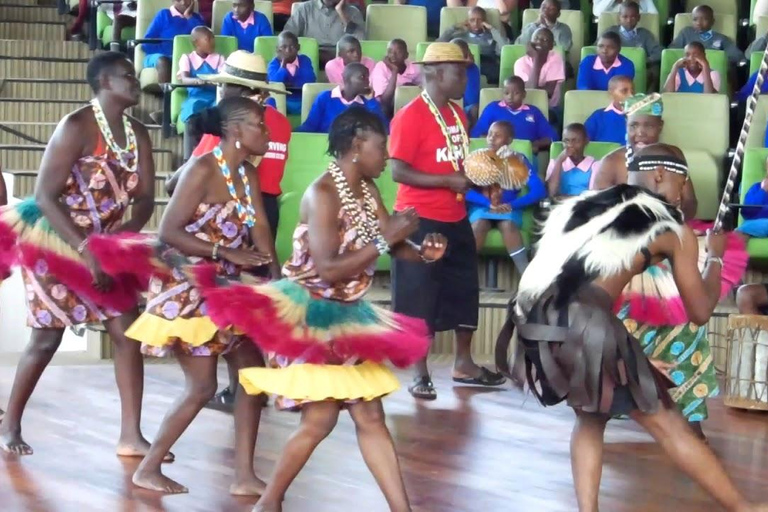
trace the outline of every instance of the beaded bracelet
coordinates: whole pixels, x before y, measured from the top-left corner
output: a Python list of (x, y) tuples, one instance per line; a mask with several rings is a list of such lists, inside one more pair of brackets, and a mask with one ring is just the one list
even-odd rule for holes
[(217, 243), (214, 243), (212, 251), (212, 259), (216, 261), (219, 259), (218, 254), (218, 250), (221, 244), (220, 242), (215, 242)]

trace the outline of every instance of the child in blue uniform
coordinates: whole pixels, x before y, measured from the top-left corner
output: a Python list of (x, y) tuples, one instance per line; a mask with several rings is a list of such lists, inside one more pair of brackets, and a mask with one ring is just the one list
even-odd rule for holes
[(598, 41), (596, 55), (587, 55), (580, 63), (577, 79), (577, 90), (598, 90), (607, 91), (609, 80), (615, 76), (626, 76), (634, 79), (635, 75), (634, 63), (620, 54), (621, 46), (621, 37), (614, 32), (605, 32)]
[[(213, 32), (208, 27), (198, 26), (192, 32), (192, 42), (196, 51), (181, 56), (179, 64), (178, 79), (182, 84), (193, 85), (201, 85), (205, 83), (197, 76), (217, 74), (225, 64), (225, 58), (214, 52), (215, 45)], [(213, 84), (208, 86), (187, 88), (187, 97), (183, 102), (179, 116), (179, 122), (184, 123), (193, 115), (206, 109), (213, 107), (216, 103), (216, 88)]]
[(481, 71), (475, 62), (467, 42), (465, 40), (456, 38), (449, 42), (458, 45), (461, 49), (467, 64), (467, 82), (463, 99), (464, 104), (463, 108), (468, 117), (470, 126), (474, 124), (478, 117), (479, 112), (479, 98), (481, 86)]
[(497, 121), (506, 121), (514, 127), (514, 136), (519, 139), (531, 141), (534, 153), (549, 148), (553, 140), (559, 140), (558, 135), (543, 113), (536, 106), (524, 104), (526, 93), (524, 81), (519, 77), (513, 76), (505, 79), (503, 93), (503, 101), (488, 104), (483, 111), (477, 123), (471, 131), (471, 137), (482, 137), (489, 133), (491, 125)]
[(546, 176), (547, 189), (550, 197), (557, 198), (577, 196), (585, 191), (589, 190), (589, 186), (596, 162), (594, 158), (583, 153), (589, 141), (585, 127), (579, 123), (574, 123), (565, 127), (563, 134), (563, 141), (564, 151), (555, 159), (550, 162)]
[(515, 133), (512, 125), (505, 121), (498, 121), (491, 124), (486, 140), (488, 147), (505, 158), (513, 154), (527, 166), (529, 175), (525, 193), (521, 190), (503, 190), (497, 185), (491, 187), (471, 188), (465, 196), (467, 204), (469, 218), (475, 237), (477, 250), (480, 251), (484, 245), (488, 233), (494, 226), (499, 229), (503, 237), (506, 248), (518, 271), (522, 274), (528, 263), (528, 259), (520, 231), (522, 226), (524, 209), (537, 203), (546, 197), (546, 188), (526, 157), (509, 149), (509, 145), (513, 142)]
[(234, 0), (232, 7), (232, 13), (224, 18), (221, 30), (221, 35), (228, 36), (234, 36), (238, 42), (238, 49), (253, 52), (254, 48), (254, 41), (256, 37), (265, 36), (272, 36), (273, 32), (270, 22), (264, 14), (254, 10), (254, 0)]
[(635, 94), (633, 80), (625, 76), (614, 76), (609, 82), (608, 91), (613, 101), (605, 108), (594, 111), (584, 123), (589, 140), (597, 142), (611, 142), (624, 145), (626, 141), (626, 119), (623, 112), (623, 104), (625, 100)]
[(685, 56), (675, 62), (664, 86), (664, 92), (711, 93), (719, 92), (721, 84), (721, 78), (718, 72), (711, 70), (703, 44), (698, 41), (694, 41), (685, 46)]
[(173, 53), (173, 38), (178, 35), (189, 35), (195, 27), (206, 25), (200, 13), (194, 12), (194, 0), (173, 0), (170, 9), (164, 9), (158, 12), (144, 35), (144, 38), (168, 39), (168, 41), (156, 44), (143, 44), (142, 47), (145, 53), (144, 68), (156, 68), (159, 83), (169, 83), (171, 79), (171, 60)]
[(768, 238), (768, 161), (766, 161), (766, 177), (762, 180), (754, 184), (750, 187), (745, 195), (744, 204), (753, 207), (742, 208), (740, 212), (744, 220), (736, 230), (747, 237), (764, 238)]
[(289, 94), (287, 98), (287, 113), (293, 115), (301, 113), (302, 97), (302, 88), (304, 84), (316, 82), (316, 75), (311, 60), (305, 55), (299, 54), (300, 46), (297, 36), (290, 32), (284, 31), (278, 36), (276, 57), (268, 64), (268, 79), (272, 82), (279, 82), (284, 83)]

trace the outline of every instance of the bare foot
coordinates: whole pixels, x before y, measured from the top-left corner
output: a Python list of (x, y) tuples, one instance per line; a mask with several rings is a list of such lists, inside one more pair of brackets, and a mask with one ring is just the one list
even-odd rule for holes
[(188, 489), (184, 486), (165, 476), (160, 471), (152, 473), (138, 470), (133, 474), (132, 482), (137, 486), (146, 489), (154, 491), (172, 494), (177, 494), (188, 493)]
[[(146, 456), (149, 451), (150, 443), (142, 437), (140, 440), (131, 442), (119, 441), (116, 451), (117, 456), (122, 457), (133, 457), (142, 458)], [(164, 457), (163, 462), (172, 462), (175, 460), (175, 456), (171, 451)]]
[(15, 432), (0, 432), (0, 450), (4, 451), (8, 453), (18, 455), (20, 456), (33, 454), (33, 449), (25, 442), (21, 436), (21, 431)]
[(237, 481), (230, 486), (230, 494), (238, 496), (261, 496), (266, 489), (266, 483), (254, 475), (252, 475), (249, 479), (241, 481)]
[(255, 506), (252, 510), (252, 512), (282, 512), (282, 507), (281, 503), (270, 503), (264, 502), (263, 504), (261, 499)]

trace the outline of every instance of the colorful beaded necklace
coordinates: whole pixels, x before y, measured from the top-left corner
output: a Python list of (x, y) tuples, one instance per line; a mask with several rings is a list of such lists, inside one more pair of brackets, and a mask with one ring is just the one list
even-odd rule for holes
[[(448, 152), (448, 157), (456, 172), (461, 172), (459, 160), (454, 153), (453, 148), (454, 145), (452, 141), (448, 126), (439, 110), (427, 92), (423, 91), (421, 95), (438, 124), (446, 141), (446, 145)], [(469, 152), (469, 138), (460, 117), (453, 105), (449, 101), (448, 105), (454, 117), (455, 123), (459, 128), (461, 139), (462, 160)]]
[[(376, 208), (376, 203), (368, 187), (367, 183), (363, 180), (361, 184), (363, 195), (363, 206), (355, 199), (345, 176), (339, 167), (335, 162), (330, 162), (328, 170), (334, 181), (341, 202), (342, 208), (354, 222), (357, 233), (364, 244), (368, 244), (372, 242), (381, 235)], [(363, 215), (363, 207), (365, 211), (365, 215)]]
[(244, 165), (239, 165), (238, 172), (244, 185), (246, 206), (243, 206), (241, 198), (239, 199), (233, 182), (232, 175), (219, 146), (216, 146), (212, 151), (221, 172), (225, 179), (230, 195), (236, 202), (238, 214), (241, 220), (250, 228), (255, 224), (255, 211), (252, 203), (251, 188), (245, 170)]
[(136, 172), (138, 168), (138, 159), (136, 137), (128, 116), (124, 114), (122, 115), (124, 129), (126, 137), (126, 148), (120, 148), (113, 135), (105, 115), (97, 98), (94, 98), (91, 102), (94, 115), (105, 142), (116, 159), (120, 161), (121, 165), (130, 172)]

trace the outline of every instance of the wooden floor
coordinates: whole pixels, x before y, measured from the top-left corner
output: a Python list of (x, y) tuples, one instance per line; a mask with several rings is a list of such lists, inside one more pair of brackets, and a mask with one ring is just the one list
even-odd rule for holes
[[(248, 512), (255, 500), (231, 498), (227, 493), (233, 456), (231, 417), (205, 409), (174, 448), (178, 462), (166, 466), (167, 474), (192, 488), (189, 495), (166, 497), (132, 488), (129, 478), (137, 463), (121, 461), (112, 454), (118, 430), (118, 403), (110, 365), (52, 367), (46, 372), (30, 405), (25, 422), (25, 436), (37, 453), (21, 460), (0, 454), (0, 511), (91, 512), (190, 511), (211, 512)], [(573, 415), (565, 406), (543, 410), (532, 398), (507, 388), (491, 391), (451, 386), (446, 365), (434, 367), (439, 400), (426, 404), (415, 403), (403, 389), (385, 401), (389, 425), (396, 440), (414, 510), (433, 512), (453, 511), (570, 512), (575, 510), (567, 446)], [(617, 421), (608, 426), (601, 508), (608, 512), (697, 512), (718, 510), (698, 488), (673, 468), (646, 434), (629, 422)], [(345, 414), (334, 433), (322, 444), (290, 490), (285, 505), (285, 512), (378, 512), (388, 510), (358, 452), (351, 420)], [(747, 496), (768, 498), (768, 416), (731, 410), (714, 400), (706, 430), (712, 445)], [(143, 428), (151, 437), (169, 404), (180, 393), (181, 375), (175, 364), (148, 364)], [(257, 470), (262, 477), (268, 477), (288, 435), (297, 423), (297, 415), (269, 409), (263, 416), (257, 448)], [(6, 404), (14, 369), (0, 366), (0, 403)]]

